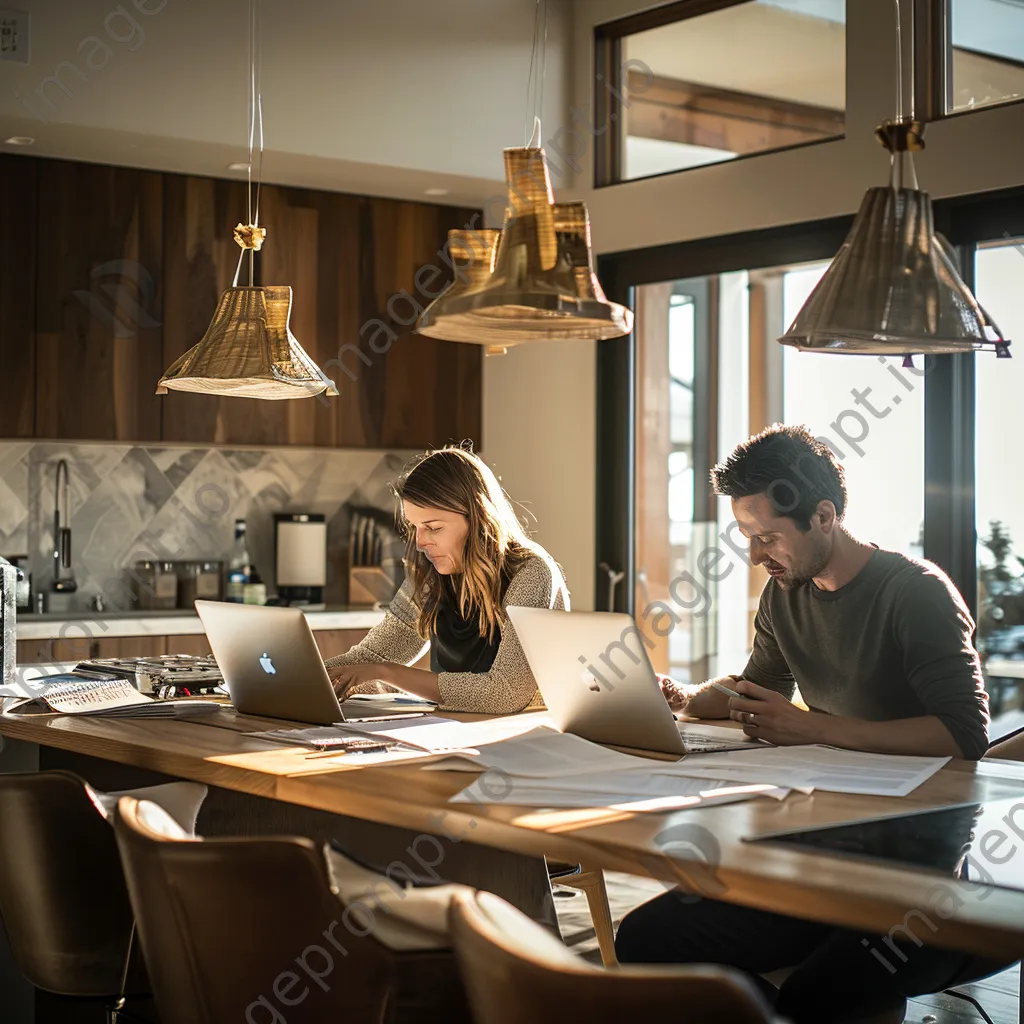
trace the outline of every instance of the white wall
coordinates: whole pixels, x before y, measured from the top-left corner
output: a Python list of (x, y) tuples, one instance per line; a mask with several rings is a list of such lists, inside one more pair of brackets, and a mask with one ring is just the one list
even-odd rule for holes
[[(534, 22), (533, 0), (262, 0), (264, 117), (267, 181), (420, 199), (426, 187), (449, 187), (449, 202), (481, 204), (502, 177), (502, 148), (524, 144), (526, 96)], [(227, 176), (227, 164), (246, 160), (248, 67), (247, 0), (19, 0), (13, 6), (31, 14), (31, 64), (0, 61), (0, 140), (16, 134), (35, 137), (34, 154)], [(550, 0), (545, 107), (551, 120), (566, 106), (568, 5), (562, 0)], [(61, 67), (60, 85), (44, 81)]]
[(530, 517), (534, 537), (561, 564), (565, 572), (574, 609), (591, 610), (594, 602), (595, 528), (594, 524), (596, 363), (594, 342), (551, 342), (510, 348), (506, 355), (484, 358), (484, 429), (482, 453), (497, 474), (508, 493)]

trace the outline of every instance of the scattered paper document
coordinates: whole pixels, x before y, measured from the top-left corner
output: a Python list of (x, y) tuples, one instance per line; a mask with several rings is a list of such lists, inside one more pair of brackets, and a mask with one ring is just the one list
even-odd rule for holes
[(426, 716), (406, 721), (344, 723), (336, 728), (358, 734), (396, 739), (406, 744), (435, 753), (458, 751), (474, 752), (479, 747), (539, 730), (557, 733), (548, 716), (530, 715), (507, 716), (473, 722), (459, 722), (437, 716)]
[(477, 779), (450, 800), (454, 803), (504, 804), (542, 808), (597, 808), (646, 812), (661, 812), (699, 805), (737, 802), (761, 796), (783, 799), (788, 793), (787, 789), (761, 784), (741, 784), (625, 771), (617, 773), (602, 773), (554, 781), (509, 776), (499, 784), (492, 779), (484, 786)]
[(758, 750), (703, 754), (671, 764), (660, 764), (653, 770), (659, 773), (755, 783), (765, 783), (787, 788), (811, 787), (827, 791), (880, 796), (906, 796), (943, 767), (951, 758), (875, 754), (818, 745), (768, 747)]
[(506, 738), (498, 742), (477, 745), (472, 755), (464, 751), (458, 754), (461, 764), (447, 760), (429, 765), (433, 770), (466, 767), (470, 770), (486, 769), (499, 770), (511, 776), (527, 778), (558, 779), (604, 772), (639, 771), (648, 774), (666, 762), (617, 752), (568, 733), (561, 733), (542, 727), (519, 736)]

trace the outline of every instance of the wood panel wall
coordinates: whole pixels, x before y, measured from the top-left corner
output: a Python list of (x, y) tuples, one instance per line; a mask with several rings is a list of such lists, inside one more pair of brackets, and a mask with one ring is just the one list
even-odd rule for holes
[(3, 369), (4, 397), (0, 405), (0, 436), (19, 438), (33, 436), (35, 429), (35, 352), (33, 341), (35, 313), (35, 253), (36, 235), (35, 222), (37, 183), (34, 162), (10, 157), (0, 157), (0, 196), (4, 197), (3, 223), (0, 227), (0, 365)]
[[(292, 286), (292, 332), (338, 386), (340, 397), (271, 401), (153, 392), (163, 370), (204, 335), (222, 291), (231, 284), (241, 251), (232, 239), (233, 226), (246, 219), (246, 185), (241, 182), (0, 154), (0, 189), (13, 197), (0, 239), (0, 298), (4, 309), (0, 353), (14, 396), (0, 408), (0, 436), (181, 443), (420, 448), (466, 438), (481, 443), (482, 350), (476, 346), (435, 341), (412, 333), (418, 313), (451, 277), (450, 269), (438, 254), (451, 228), (464, 227), (475, 214), (473, 210), (268, 185), (260, 191), (260, 221), (269, 231), (256, 265), (256, 284)], [(419, 273), (433, 263), (441, 273)]]
[(162, 263), (163, 183), (160, 173), (55, 160), (39, 160), (38, 165), (35, 344), (36, 356), (36, 437), (156, 441), (161, 439), (161, 410), (150, 383), (162, 372), (160, 342)]

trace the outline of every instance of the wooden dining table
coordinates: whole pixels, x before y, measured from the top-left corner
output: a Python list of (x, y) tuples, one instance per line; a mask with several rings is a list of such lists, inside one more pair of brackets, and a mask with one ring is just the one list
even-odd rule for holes
[[(492, 788), (493, 803), (448, 803), (474, 777), (463, 772), (422, 770), (419, 763), (359, 767), (350, 756), (318, 757), (303, 748), (276, 746), (247, 734), (285, 724), (243, 716), (227, 708), (190, 720), (47, 716), (0, 718), (0, 734), (9, 741), (38, 746), (40, 767), (74, 766), (74, 759), (204, 783), (222, 791), (398, 829), (424, 840), (390, 852), (390, 859), (447, 877), (444, 856), (464, 845), (652, 877), (671, 887), (738, 904), (864, 930), (867, 934), (905, 938), (904, 928), (928, 942), (1011, 961), (1024, 956), (1024, 890), (990, 889), (948, 875), (876, 861), (851, 859), (769, 843), (749, 844), (750, 837), (787, 830), (984, 801), (1010, 800), (1016, 811), (1005, 828), (1015, 856), (1024, 858), (1024, 764), (1010, 761), (951, 762), (906, 797), (877, 797), (818, 791), (806, 795), (795, 791), (782, 800), (763, 798), (656, 813), (621, 806), (557, 810), (515, 805), (502, 801), (498, 782)], [(936, 935), (921, 925), (922, 916), (943, 921)], [(482, 716), (450, 715), (469, 721)]]

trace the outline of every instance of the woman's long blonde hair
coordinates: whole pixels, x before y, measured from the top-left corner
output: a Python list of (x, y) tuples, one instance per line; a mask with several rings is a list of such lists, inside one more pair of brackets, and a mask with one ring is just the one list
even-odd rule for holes
[[(461, 574), (451, 580), (463, 618), (475, 610), (479, 617), (479, 636), (493, 639), (503, 620), (502, 599), (509, 582), (524, 562), (541, 550), (529, 539), (508, 498), (491, 469), (475, 453), (455, 445), (427, 452), (405, 471), (394, 489), (398, 499), (421, 507), (434, 508), (467, 516), (468, 530)], [(415, 532), (398, 512), (406, 539), (406, 570), (412, 581), (415, 601), (419, 610), (417, 630), (425, 640), (435, 627), (446, 581), (417, 548)]]

